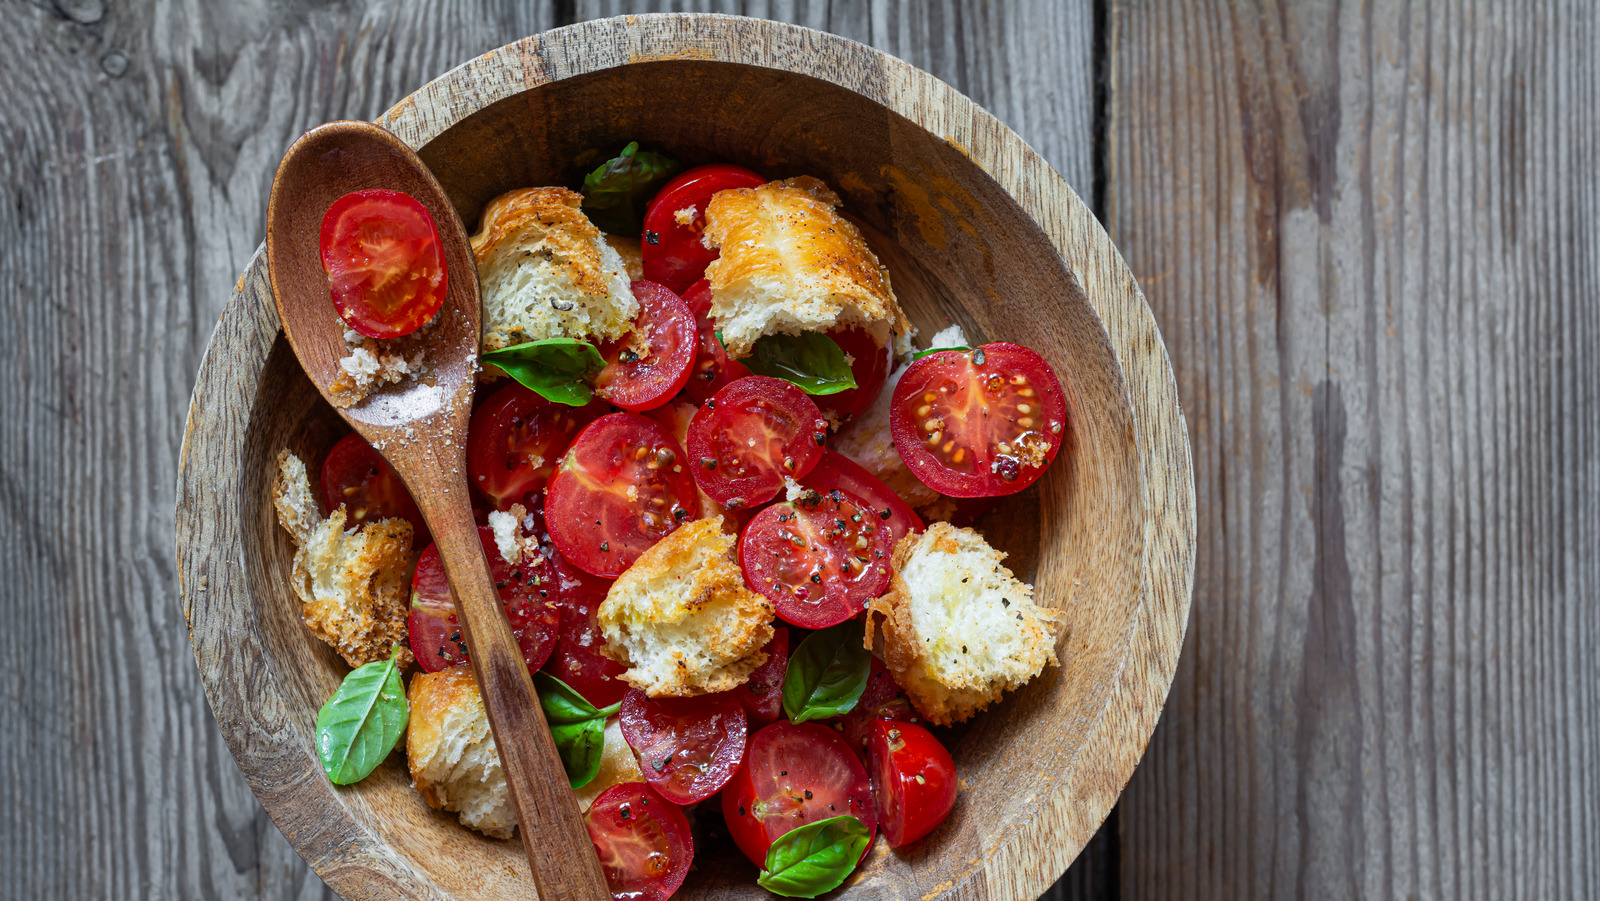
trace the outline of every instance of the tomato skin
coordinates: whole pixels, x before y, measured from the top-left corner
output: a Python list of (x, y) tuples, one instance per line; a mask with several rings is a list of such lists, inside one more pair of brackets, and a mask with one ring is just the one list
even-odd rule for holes
[(812, 630), (831, 626), (859, 614), (869, 600), (882, 594), (889, 584), (892, 550), (888, 533), (866, 502), (835, 488), (825, 495), (811, 494), (796, 501), (776, 503), (758, 512), (741, 532), (738, 544), (739, 563), (747, 586), (773, 601), (778, 617), (791, 624)]
[[(560, 614), (556, 605), (545, 597), (553, 572), (543, 557), (510, 565), (500, 553), (492, 530), (481, 525), (478, 530), (493, 580), (500, 586), (499, 595), (530, 672), (536, 671), (547, 662), (557, 642)], [(469, 653), (456, 619), (454, 605), (437, 545), (430, 544), (421, 554), (412, 580), (413, 597), (408, 622), (408, 641), (423, 671), (434, 672), (469, 661)]]
[(664, 901), (682, 885), (693, 859), (693, 841), (687, 820), (679, 808), (663, 799), (645, 783), (633, 782), (614, 785), (596, 797), (585, 817), (585, 824), (600, 860), (613, 898), (619, 901)]
[(608, 365), (596, 376), (594, 387), (597, 396), (619, 407), (638, 412), (662, 406), (681, 390), (689, 379), (699, 346), (695, 317), (675, 292), (655, 282), (639, 280), (631, 283), (631, 290), (642, 307), (633, 325), (634, 331), (646, 334), (649, 348), (643, 356), (634, 355), (628, 338), (607, 344), (600, 349)]
[(748, 376), (724, 386), (695, 415), (689, 427), (688, 446), (694, 481), (714, 500), (733, 509), (751, 508), (772, 499), (784, 486), (784, 476), (802, 478), (814, 468), (826, 439), (827, 425), (815, 403), (800, 388), (788, 382), (765, 376)]
[(859, 464), (845, 455), (826, 447), (819, 461), (810, 474), (800, 481), (803, 486), (824, 493), (832, 489), (840, 489), (863, 500), (882, 522), (889, 534), (891, 548), (907, 533), (920, 533), (925, 528), (921, 518), (896, 492)]
[(646, 782), (667, 800), (677, 804), (691, 804), (707, 798), (722, 788), (742, 763), (746, 740), (746, 718), (744, 710), (736, 700), (721, 694), (697, 697), (649, 699), (643, 692), (632, 688), (621, 701), (620, 720), (622, 734), (639, 758)]
[(867, 772), (859, 760), (833, 731), (816, 722), (797, 724), (781, 720), (756, 732), (747, 742), (744, 764), (721, 792), (722, 810), (730, 833), (740, 850), (758, 866), (764, 866), (767, 851), (775, 840), (800, 825), (845, 814), (856, 816), (873, 833), (879, 822)]
[(343, 504), (347, 512), (346, 528), (356, 527), (370, 521), (396, 517), (405, 519), (413, 525), (413, 547), (424, 547), (432, 543), (431, 534), (421, 513), (402, 480), (377, 451), (357, 433), (351, 432), (334, 444), (324, 460), (320, 475), (321, 497), (325, 510), (330, 512)]
[(744, 364), (727, 356), (725, 348), (716, 336), (716, 326), (709, 317), (711, 298), (709, 281), (702, 279), (685, 293), (684, 300), (696, 317), (698, 342), (698, 352), (692, 365), (690, 376), (683, 390), (694, 403), (702, 404), (729, 383), (753, 374)]
[[(681, 294), (703, 276), (707, 266), (718, 257), (717, 251), (708, 249), (701, 243), (706, 205), (714, 194), (724, 189), (753, 188), (766, 183), (767, 179), (750, 170), (730, 164), (712, 164), (687, 170), (668, 182), (648, 205), (643, 221), (641, 251), (644, 278), (661, 283)], [(677, 223), (676, 212), (689, 207), (695, 208), (692, 221), (686, 225)]]
[(779, 626), (774, 631), (774, 636), (764, 648), (768, 660), (752, 672), (746, 684), (721, 694), (733, 697), (741, 705), (752, 728), (763, 726), (776, 721), (782, 714), (782, 687), (786, 676), (789, 651), (789, 629)]
[(830, 395), (817, 396), (816, 403), (824, 412), (831, 411), (840, 422), (848, 421), (861, 414), (871, 407), (886, 383), (891, 361), (890, 349), (879, 345), (869, 332), (854, 328), (832, 330), (827, 333), (852, 360), (851, 370), (858, 387)]
[(961, 498), (1001, 496), (1019, 492), (1037, 480), (1052, 462), (1064, 441), (1067, 424), (1064, 396), (1052, 368), (1036, 352), (1017, 344), (997, 341), (969, 351), (950, 350), (931, 354), (913, 362), (898, 382), (891, 401), (891, 432), (895, 446), (913, 475), (940, 494)]
[(622, 412), (599, 417), (580, 432), (548, 483), (545, 515), (551, 539), (567, 561), (593, 575), (615, 579), (641, 554), (683, 523), (699, 517), (700, 503), (684, 452), (662, 425), (638, 413)]
[(907, 695), (881, 661), (873, 657), (868, 682), (855, 708), (845, 714), (821, 721), (838, 732), (848, 745), (863, 760), (867, 760), (869, 739), (875, 723), (881, 721), (919, 722), (920, 717), (912, 706)]
[(560, 611), (560, 630), (555, 649), (546, 664), (545, 671), (570, 686), (597, 707), (607, 707), (621, 700), (630, 687), (618, 678), (628, 668), (604, 656), (599, 650), (606, 643), (597, 621), (598, 608), (608, 593), (611, 582), (581, 571), (564, 560), (556, 549), (551, 548), (547, 556), (555, 573), (556, 601)]
[(494, 392), (472, 412), (467, 445), (468, 478), (474, 489), (499, 510), (507, 510), (514, 502), (536, 507), (535, 495), (542, 491), (560, 459), (579, 429), (608, 410), (599, 400), (581, 408), (551, 402), (520, 384), (514, 382)]
[(954, 806), (958, 788), (956, 766), (948, 750), (924, 727), (910, 723), (879, 720), (873, 723), (869, 744), (873, 791), (884, 836), (891, 847), (899, 848), (925, 837), (944, 821)]
[(334, 202), (323, 216), (319, 243), (321, 259), (329, 277), (332, 302), (346, 325), (369, 338), (390, 339), (410, 334), (434, 317), (441, 306), (447, 290), (447, 275), (440, 238), (432, 216), (420, 202), (401, 191), (370, 189), (348, 193)]

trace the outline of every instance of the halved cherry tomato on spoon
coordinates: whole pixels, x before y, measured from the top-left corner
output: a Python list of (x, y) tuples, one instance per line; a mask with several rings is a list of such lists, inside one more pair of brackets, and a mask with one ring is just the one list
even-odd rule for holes
[(663, 799), (645, 783), (633, 782), (614, 785), (597, 796), (585, 817), (585, 823), (599, 858), (613, 898), (619, 901), (664, 901), (681, 886), (693, 860), (693, 843), (687, 819), (679, 808)]
[[(530, 673), (544, 666), (556, 644), (560, 615), (558, 608), (542, 594), (542, 588), (554, 575), (544, 557), (523, 560), (513, 567), (501, 554), (491, 529), (480, 526), (478, 531), (492, 574)], [(412, 605), (408, 620), (408, 639), (414, 655), (423, 670), (432, 673), (469, 660), (466, 641), (455, 617), (455, 610), (438, 546), (431, 544), (420, 555), (412, 582)]]
[(801, 481), (804, 486), (824, 494), (831, 489), (840, 489), (865, 501), (881, 522), (890, 536), (891, 549), (905, 534), (923, 531), (924, 523), (912, 508), (892, 489), (855, 461), (836, 451), (825, 448), (815, 468)]
[(608, 364), (595, 378), (594, 389), (597, 396), (617, 406), (634, 411), (645, 411), (664, 404), (683, 389), (691, 374), (691, 367), (699, 348), (695, 318), (683, 301), (669, 289), (655, 282), (640, 280), (632, 282), (632, 291), (642, 307), (633, 324), (634, 334), (645, 336), (642, 349), (630, 336), (603, 346), (600, 352)]
[(815, 401), (824, 412), (831, 411), (840, 422), (848, 421), (869, 409), (883, 388), (890, 368), (891, 356), (889, 349), (881, 345), (866, 331), (854, 328), (834, 329), (827, 333), (848, 357), (857, 387), (829, 395), (818, 396)]
[(765, 376), (749, 376), (726, 385), (702, 406), (690, 424), (688, 440), (694, 480), (710, 497), (733, 509), (754, 507), (771, 499), (784, 487), (784, 477), (802, 478), (815, 466), (826, 438), (827, 426), (814, 402), (802, 390), (789, 382)]
[(698, 352), (691, 368), (691, 374), (684, 388), (686, 394), (697, 404), (702, 404), (728, 383), (750, 375), (750, 371), (743, 363), (729, 358), (720, 340), (716, 336), (714, 323), (709, 319), (710, 297), (709, 281), (702, 279), (684, 295), (684, 301), (696, 315), (698, 334)]
[(705, 247), (702, 241), (706, 205), (714, 194), (725, 189), (758, 187), (768, 180), (751, 170), (728, 164), (714, 164), (694, 168), (682, 173), (666, 184), (648, 206), (644, 217), (641, 249), (644, 276), (681, 294), (702, 277), (709, 263), (718, 258), (718, 252)]
[(567, 684), (597, 707), (607, 707), (621, 700), (630, 687), (618, 678), (628, 668), (605, 657), (599, 650), (606, 644), (597, 621), (598, 608), (607, 595), (611, 582), (584, 572), (571, 565), (552, 547), (545, 552), (556, 577), (552, 594), (560, 608), (561, 618), (559, 637), (555, 649), (546, 664), (545, 671)]
[(757, 866), (765, 866), (766, 853), (773, 842), (784, 834), (807, 823), (842, 815), (854, 815), (872, 832), (877, 828), (877, 814), (866, 769), (832, 729), (815, 722), (796, 724), (781, 720), (756, 732), (747, 743), (744, 764), (721, 792), (723, 814), (735, 843)]
[(368, 189), (349, 193), (335, 201), (323, 216), (320, 237), (320, 256), (329, 278), (333, 304), (346, 324), (364, 336), (386, 340), (412, 333), (435, 316), (446, 294), (447, 278), (441, 242), (432, 216), (420, 202), (404, 193), (385, 189)]
[(420, 511), (401, 478), (387, 463), (358, 433), (352, 432), (333, 445), (324, 460), (320, 475), (321, 498), (325, 509), (330, 512), (342, 504), (346, 506), (346, 527), (351, 528), (381, 519), (397, 517), (405, 519), (413, 525), (413, 547), (424, 547), (432, 542), (431, 535)]
[(469, 481), (496, 509), (504, 510), (514, 503), (533, 504), (531, 496), (539, 494), (578, 430), (608, 409), (598, 401), (581, 408), (551, 402), (515, 381), (495, 392), (472, 412), (467, 443), (467, 465)]
[(698, 517), (701, 504), (682, 449), (659, 423), (636, 413), (615, 413), (600, 417), (579, 433), (548, 485), (545, 515), (551, 539), (569, 563), (602, 578), (616, 578), (651, 546), (685, 522)]
[(824, 494), (811, 493), (794, 501), (774, 504), (758, 512), (740, 534), (738, 545), (739, 561), (747, 586), (773, 601), (778, 616), (790, 624), (813, 629), (834, 625), (858, 614), (870, 599), (880, 596), (889, 584), (892, 549), (889, 532), (871, 506), (846, 492), (834, 488)]
[(940, 825), (947, 817), (955, 803), (958, 784), (955, 764), (948, 750), (924, 727), (912, 723), (878, 720), (873, 723), (869, 741), (869, 754), (872, 771), (872, 786), (884, 836), (891, 847), (898, 848), (921, 839)]
[(1062, 390), (1050, 366), (1037, 353), (1020, 345), (997, 341), (968, 351), (951, 350), (931, 354), (913, 362), (898, 383), (892, 398), (891, 429), (894, 444), (914, 476), (939, 493), (953, 497), (983, 497), (1013, 494), (1029, 486), (1041, 476), (1061, 447), (1068, 424)]
[(746, 740), (746, 717), (743, 707), (735, 700), (722, 694), (697, 697), (651, 699), (635, 688), (621, 700), (620, 723), (623, 736), (639, 758), (645, 781), (665, 799), (678, 804), (691, 804), (707, 798), (723, 787), (742, 762)]

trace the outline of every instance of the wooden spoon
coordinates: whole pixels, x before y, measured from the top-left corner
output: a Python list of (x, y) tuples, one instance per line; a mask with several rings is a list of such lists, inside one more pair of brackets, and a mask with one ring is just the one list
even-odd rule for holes
[[(339, 121), (311, 129), (288, 149), (272, 184), (266, 245), (273, 295), (289, 341), (311, 381), (351, 425), (384, 456), (407, 484), (437, 542), (520, 824), (520, 832), (542, 901), (606, 901), (611, 895), (490, 573), (471, 509), (464, 459), (480, 335), (479, 285), (464, 226), (437, 181), (415, 153), (389, 131), (362, 121)], [(329, 279), (321, 263), (319, 240), (322, 218), (333, 202), (350, 191), (382, 187), (408, 193), (431, 212), (443, 244), (448, 286), (444, 304), (421, 341), (429, 373), (425, 383), (413, 379), (379, 390), (353, 406), (340, 407), (329, 390), (341, 372), (338, 361), (351, 352), (343, 338), (345, 327), (331, 301)]]

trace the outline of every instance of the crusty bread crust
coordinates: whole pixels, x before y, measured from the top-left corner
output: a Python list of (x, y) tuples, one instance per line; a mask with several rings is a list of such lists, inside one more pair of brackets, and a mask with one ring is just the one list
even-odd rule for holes
[(459, 665), (434, 673), (418, 673), (412, 678), (409, 690), (410, 716), (406, 739), (407, 761), (416, 788), (431, 807), (458, 813), (462, 824), (496, 838), (511, 838), (518, 823), (477, 684), (470, 666)]

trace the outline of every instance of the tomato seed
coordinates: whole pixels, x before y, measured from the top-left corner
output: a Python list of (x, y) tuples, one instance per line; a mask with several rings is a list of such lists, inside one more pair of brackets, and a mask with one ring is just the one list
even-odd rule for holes
[(950, 454), (956, 445), (953, 439), (943, 444), (942, 451), (946, 454)]
[(920, 418), (926, 418), (931, 412), (932, 408), (931, 404), (924, 404), (917, 409), (916, 416)]
[(923, 401), (928, 404), (932, 403), (938, 398), (933, 392), (926, 392), (923, 397)]
[(1031, 417), (1025, 416), (1017, 420), (1017, 425), (1025, 429), (1034, 427), (1034, 421)]
[(958, 464), (962, 463), (965, 457), (965, 448), (959, 448), (954, 453), (952, 457), (952, 462)]
[(1019, 404), (1017, 407), (1018, 412), (1025, 414), (1030, 414), (1032, 410), (1031, 406), (1027, 404)]

